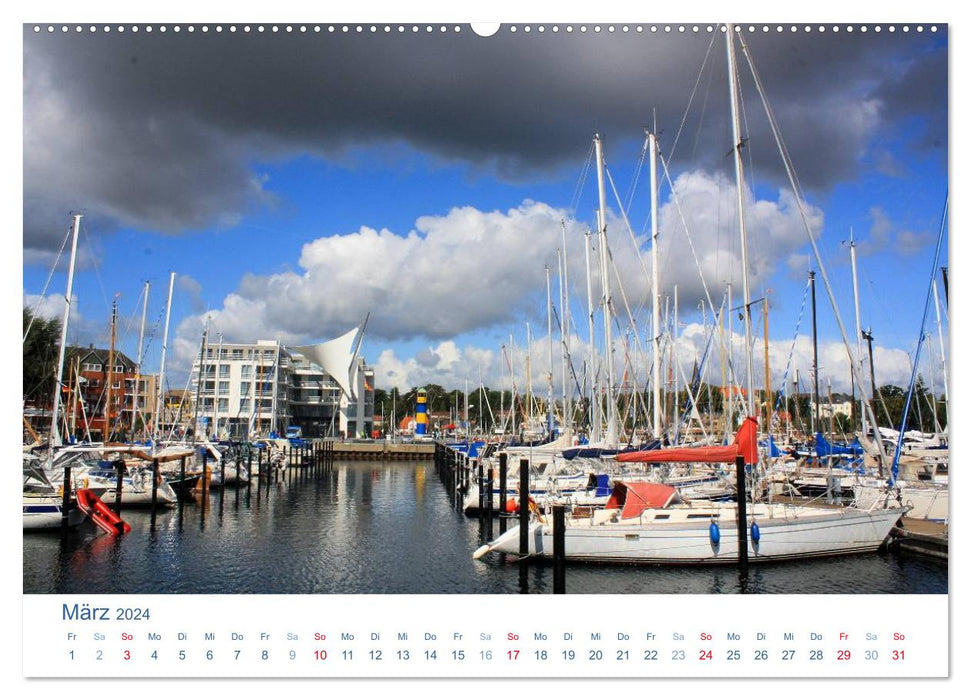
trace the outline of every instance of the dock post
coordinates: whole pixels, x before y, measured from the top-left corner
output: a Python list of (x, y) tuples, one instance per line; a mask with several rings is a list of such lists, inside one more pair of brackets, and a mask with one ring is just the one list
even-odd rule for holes
[(72, 488), (71, 477), (71, 467), (69, 464), (64, 467), (64, 474), (61, 510), (61, 525), (63, 534), (67, 532), (69, 525), (69, 518), (71, 506), (71, 492)]
[(521, 458), (520, 463), (519, 496), (519, 524), (520, 556), (525, 558), (529, 553), (529, 461)]
[[(221, 483), (224, 495), (226, 487), (225, 468), (225, 455), (220, 460), (220, 467)], [(184, 464), (184, 457), (183, 462)]]
[(553, 594), (565, 594), (565, 507), (565, 505), (553, 505)]
[(500, 496), (499, 515), (499, 528), (500, 534), (504, 533), (506, 529), (505, 511), (507, 498), (507, 467), (508, 455), (502, 452), (499, 456), (499, 492)]
[(152, 482), (151, 501), (152, 515), (155, 515), (157, 507), (159, 471), (159, 463), (157, 458), (152, 460)]
[(202, 454), (203, 461), (202, 490), (202, 499), (206, 498), (209, 486), (208, 454), (208, 451), (203, 451)]
[(477, 476), (479, 517), (483, 517), (485, 509), (485, 486), (483, 478), (483, 467), (481, 461), (477, 459)]
[(745, 461), (744, 457), (736, 456), (737, 515), (738, 561), (739, 570), (743, 573), (747, 571), (748, 559), (747, 524), (747, 515)]
[(494, 478), (494, 471), (490, 466), (487, 471), (485, 489), (485, 514), (487, 521), (487, 538), (490, 542), (493, 538), (493, 495), (492, 497)]
[[(186, 467), (186, 456), (183, 455), (180, 459), (180, 491), (184, 493), (185, 491)], [(184, 498), (181, 497), (178, 499), (180, 503), (184, 501)]]
[(264, 477), (263, 462), (263, 451), (261, 446), (258, 450), (257, 464), (258, 470), (258, 491), (261, 486)]
[(125, 468), (125, 463), (121, 458), (113, 462), (116, 470), (116, 483), (115, 506), (115, 513), (120, 515), (122, 504), (123, 480)]
[(249, 477), (247, 481), (247, 495), (249, 496), (251, 489), (252, 481), (253, 477), (252, 462), (252, 449), (250, 448), (247, 455), (247, 470)]

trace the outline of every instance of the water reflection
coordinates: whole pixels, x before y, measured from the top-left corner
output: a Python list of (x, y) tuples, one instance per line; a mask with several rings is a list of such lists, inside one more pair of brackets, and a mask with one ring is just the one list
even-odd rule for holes
[[(552, 593), (552, 564), (525, 562), (496, 553), (474, 562), (470, 555), (480, 544), (516, 521), (470, 519), (458, 511), (430, 464), (383, 462), (336, 463), (330, 470), (292, 469), (273, 481), (255, 479), (249, 487), (211, 491), (194, 501), (155, 513), (132, 510), (122, 512), (133, 531), (121, 539), (106, 536), (88, 523), (65, 536), (24, 534), (24, 591), (32, 593)], [(568, 565), (566, 573), (567, 593), (942, 593), (947, 591), (947, 564), (884, 554), (752, 567), (744, 575), (733, 567), (674, 568), (622, 566)]]

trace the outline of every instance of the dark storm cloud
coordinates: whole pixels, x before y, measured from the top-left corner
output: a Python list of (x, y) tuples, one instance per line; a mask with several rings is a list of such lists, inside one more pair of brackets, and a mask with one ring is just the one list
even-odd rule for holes
[[(712, 40), (708, 33), (501, 33), (487, 39), (463, 32), (405, 34), (208, 32), (34, 33), (29, 25), (24, 32), (24, 245), (26, 260), (58, 247), (67, 211), (80, 207), (97, 214), (106, 224), (172, 233), (233, 224), (250, 209), (274, 201), (253, 165), (307, 152), (319, 157), (343, 157), (354, 146), (404, 143), (437, 159), (460, 162), (516, 180), (577, 168), (595, 130), (605, 135), (608, 145), (639, 142), (655, 108), (668, 150)], [(758, 33), (746, 36), (805, 187), (824, 188), (854, 176), (878, 129), (917, 113), (928, 119), (926, 143), (945, 143), (946, 41), (943, 30), (936, 35)], [(692, 166), (727, 168), (730, 145), (724, 40), (716, 38), (674, 163), (690, 158)], [(760, 177), (781, 177), (774, 145), (766, 137), (750, 149)], [(747, 88), (744, 114), (753, 133), (765, 123), (756, 93)], [(737, 52), (744, 87), (752, 85), (741, 51)]]

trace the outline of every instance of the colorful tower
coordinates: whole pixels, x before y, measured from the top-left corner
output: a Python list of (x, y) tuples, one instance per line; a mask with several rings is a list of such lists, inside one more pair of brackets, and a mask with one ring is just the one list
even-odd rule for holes
[(415, 436), (425, 436), (427, 432), (428, 419), (427, 408), (427, 394), (423, 387), (417, 390), (416, 403)]

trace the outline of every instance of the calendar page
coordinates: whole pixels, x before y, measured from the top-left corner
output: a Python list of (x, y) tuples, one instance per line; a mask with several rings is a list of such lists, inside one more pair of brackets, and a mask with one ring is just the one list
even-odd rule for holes
[(787, 18), (778, 8), (711, 8), (700, 19), (614, 4), (530, 12), (521, 7), (256, 8), (108, 10), (77, 5), (23, 10), (11, 59), (22, 100), (22, 268), (23, 327), (22, 686), (28, 691), (169, 693), (184, 687), (245, 689), (250, 678), (312, 692), (392, 679), (463, 692), (568, 691), (573, 681), (706, 688), (720, 678), (732, 693), (754, 680), (788, 691), (808, 679), (851, 680), (894, 692), (898, 679), (948, 692), (961, 661), (951, 574), (950, 400), (960, 389), (960, 367), (950, 361), (949, 102), (950, 26), (937, 7), (860, 17)]

